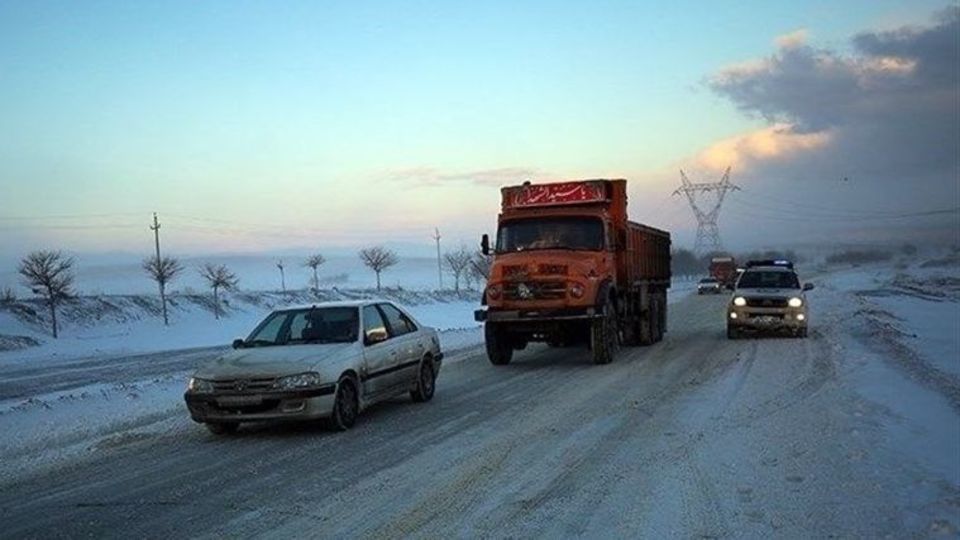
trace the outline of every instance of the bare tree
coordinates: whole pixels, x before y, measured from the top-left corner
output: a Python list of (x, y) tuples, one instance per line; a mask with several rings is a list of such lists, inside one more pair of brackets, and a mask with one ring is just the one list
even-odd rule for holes
[(468, 270), (468, 274), (479, 283), (483, 284), (488, 278), (492, 260), (490, 256), (484, 255), (482, 252), (478, 251), (471, 256)]
[(285, 281), (284, 264), (281, 258), (276, 265), (280, 272), (281, 278), (282, 292), (284, 293), (286, 292), (285, 285)]
[(206, 263), (199, 271), (202, 277), (206, 280), (213, 291), (215, 318), (220, 319), (220, 312), (219, 291), (235, 289), (238, 283), (238, 279), (235, 274), (228, 269), (225, 265), (217, 265)]
[(49, 306), (52, 324), (52, 333), (54, 338), (58, 338), (58, 325), (56, 314), (58, 304), (63, 300), (71, 296), (71, 289), (74, 279), (73, 268), (75, 261), (72, 257), (65, 257), (58, 251), (41, 251), (30, 252), (20, 263), (18, 273), (24, 278), (26, 285), (36, 293), (45, 297)]
[(457, 250), (444, 253), (443, 260), (444, 265), (450, 274), (454, 277), (455, 291), (459, 293), (459, 289), (460, 281), (469, 268), (471, 261), (471, 254), (465, 246), (461, 245)]
[(311, 268), (313, 272), (312, 285), (315, 291), (319, 289), (318, 267), (326, 262), (325, 258), (320, 254), (315, 254), (308, 257), (304, 263), (304, 267)]
[(16, 294), (11, 287), (5, 287), (2, 289), (0, 289), (0, 304), (11, 304), (16, 302), (17, 298)]
[(147, 273), (150, 278), (157, 282), (161, 299), (163, 319), (165, 326), (169, 324), (168, 319), (166, 292), (166, 286), (181, 273), (184, 269), (178, 259), (167, 256), (158, 257), (154, 255), (143, 260), (142, 265), (143, 270)]
[(376, 273), (377, 281), (377, 290), (381, 290), (381, 281), (380, 276), (382, 271), (398, 263), (398, 257), (394, 252), (380, 246), (377, 246), (363, 249), (359, 252), (359, 256), (364, 265), (372, 269)]

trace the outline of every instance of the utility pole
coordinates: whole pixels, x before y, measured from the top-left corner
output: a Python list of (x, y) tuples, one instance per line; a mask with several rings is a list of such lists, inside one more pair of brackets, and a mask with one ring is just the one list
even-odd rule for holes
[(436, 241), (437, 253), (438, 275), (438, 290), (442, 290), (442, 264), (440, 243), (441, 237), (440, 233), (438, 228), (435, 228), (435, 234), (432, 238)]
[[(720, 180), (712, 183), (692, 183), (681, 169), (681, 186), (674, 191), (672, 195), (684, 194), (687, 198), (698, 224), (694, 250), (699, 256), (709, 251), (722, 251), (723, 249), (719, 233), (718, 220), (720, 210), (727, 192), (741, 189), (730, 182), (730, 167), (728, 167)], [(696, 194), (715, 193), (714, 201), (705, 209), (698, 204)]]
[(284, 264), (282, 259), (280, 259), (277, 264), (276, 266), (277, 266), (281, 274), (281, 279), (282, 291), (285, 295), (286, 290), (285, 285)]
[[(160, 251), (159, 231), (161, 226), (158, 220), (157, 213), (153, 212), (153, 224), (149, 228), (154, 232), (155, 240), (156, 265), (158, 270), (162, 268), (162, 263)], [(161, 298), (162, 310), (165, 326), (168, 326), (168, 317), (165, 293), (165, 285), (162, 279), (158, 281), (159, 290)]]

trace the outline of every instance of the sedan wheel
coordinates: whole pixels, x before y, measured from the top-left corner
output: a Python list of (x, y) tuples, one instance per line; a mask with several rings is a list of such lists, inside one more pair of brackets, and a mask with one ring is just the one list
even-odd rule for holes
[(359, 406), (356, 388), (353, 382), (349, 379), (345, 378), (338, 384), (333, 411), (330, 419), (331, 427), (338, 431), (344, 431), (350, 429), (355, 424), (359, 411)]
[(432, 359), (427, 358), (421, 362), (417, 380), (417, 385), (415, 390), (411, 391), (411, 397), (416, 402), (425, 402), (431, 400), (435, 391), (435, 384), (436, 376)]

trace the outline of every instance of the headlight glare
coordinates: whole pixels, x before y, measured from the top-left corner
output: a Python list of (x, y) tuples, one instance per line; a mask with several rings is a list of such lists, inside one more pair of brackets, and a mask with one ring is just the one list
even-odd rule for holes
[(735, 297), (733, 301), (734, 305), (737, 306), (741, 306), (741, 307), (746, 305), (746, 299), (743, 297)]
[(194, 392), (198, 392), (203, 393), (208, 392), (212, 392), (214, 389), (212, 381), (191, 377), (188, 383), (188, 390)]
[(303, 373), (279, 378), (273, 383), (273, 388), (281, 390), (303, 388), (313, 386), (320, 384), (320, 377), (318, 373), (312, 372)]
[(802, 299), (798, 297), (794, 297), (789, 299), (788, 304), (791, 307), (798, 308), (796, 307), (800, 307), (804, 304), (803, 303)]

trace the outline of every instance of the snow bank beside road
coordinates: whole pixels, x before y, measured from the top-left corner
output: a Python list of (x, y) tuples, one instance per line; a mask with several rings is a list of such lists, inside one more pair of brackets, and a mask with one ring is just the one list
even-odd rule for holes
[(332, 290), (322, 290), (316, 295), (308, 291), (283, 293), (267, 292), (243, 292), (225, 296), (224, 315), (218, 320), (213, 317), (212, 304), (207, 296), (173, 296), (170, 304), (171, 326), (164, 326), (160, 314), (159, 300), (152, 296), (102, 296), (80, 297), (65, 305), (61, 313), (62, 329), (60, 340), (49, 338), (47, 312), (38, 301), (26, 301), (0, 306), (0, 362), (87, 357), (95, 355), (113, 355), (226, 345), (236, 338), (245, 336), (273, 309), (284, 306), (332, 300), (382, 298), (395, 301), (406, 307), (425, 324), (441, 329), (474, 328), (473, 311), (478, 305), (475, 292), (455, 293), (450, 291), (430, 292), (389, 289), (378, 293), (374, 290)]

